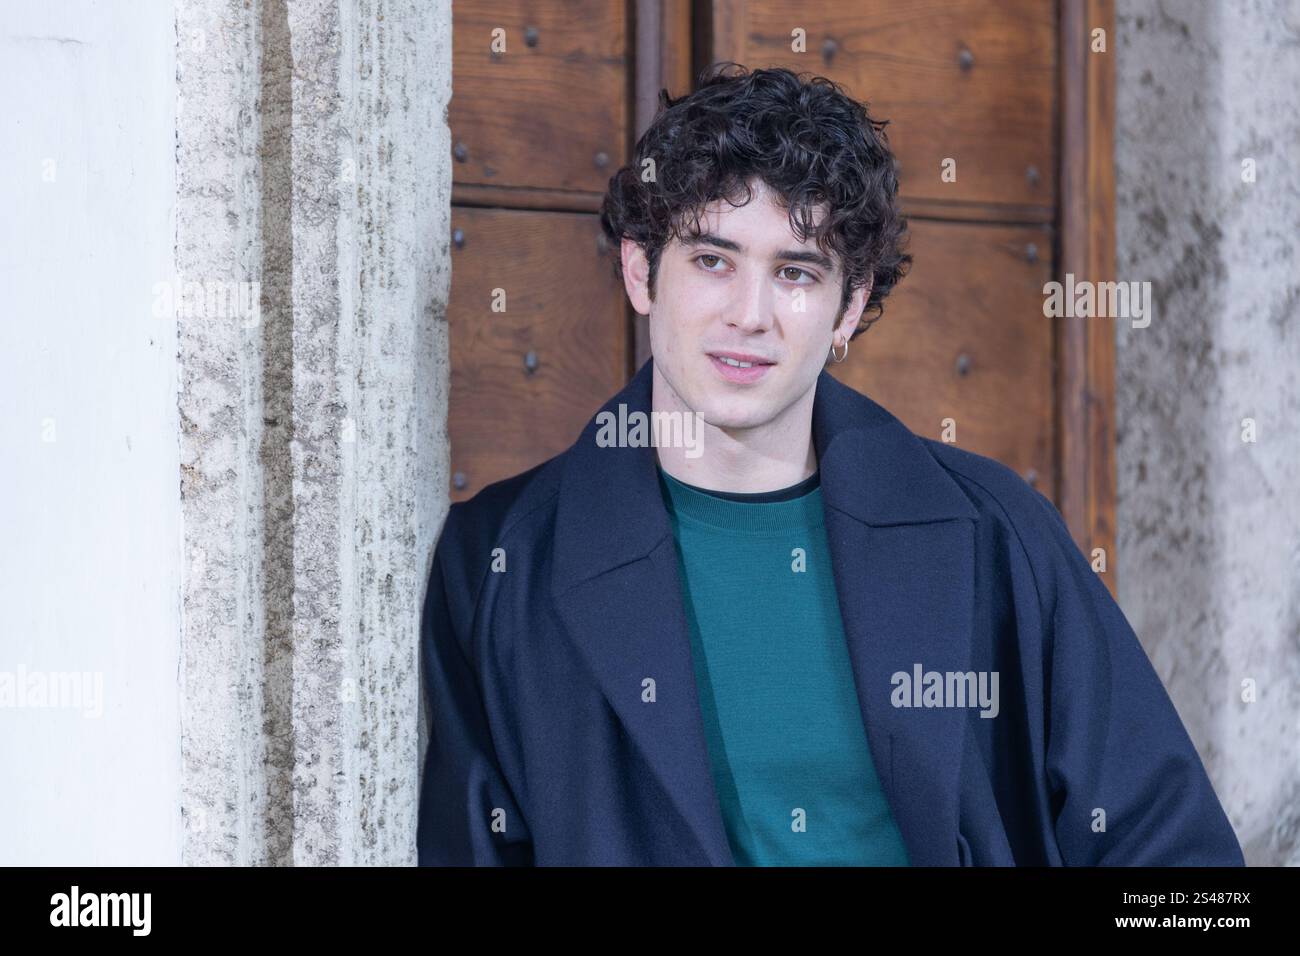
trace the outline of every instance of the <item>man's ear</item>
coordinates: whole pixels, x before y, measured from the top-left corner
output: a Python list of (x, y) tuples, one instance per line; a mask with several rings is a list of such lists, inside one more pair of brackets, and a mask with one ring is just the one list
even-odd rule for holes
[(625, 237), (621, 243), (621, 263), (622, 275), (627, 293), (632, 306), (638, 314), (649, 315), (651, 302), (649, 292), (649, 264), (644, 249), (635, 241)]
[(835, 335), (839, 336), (846, 343), (856, 331), (873, 286), (874, 277), (869, 276), (866, 284), (853, 292), (843, 315), (835, 330)]

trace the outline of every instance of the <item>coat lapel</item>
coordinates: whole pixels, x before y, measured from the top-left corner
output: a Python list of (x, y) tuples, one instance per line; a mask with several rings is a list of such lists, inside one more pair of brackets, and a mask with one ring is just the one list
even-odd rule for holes
[[(689, 633), (669, 518), (660, 493), (654, 447), (601, 447), (596, 441), (601, 412), (597, 412), (571, 450), (563, 472), (557, 509), (552, 587), (556, 608), (634, 746), (638, 749), (710, 865), (734, 865), (713, 780), (692, 663)], [(601, 408), (618, 418), (620, 404), (629, 412), (651, 410), (652, 365), (648, 361), (629, 385)], [(653, 700), (647, 700), (647, 681), (653, 681)]]
[(859, 406), (861, 426), (835, 431), (836, 414), (816, 419), (826, 526), (837, 593), (860, 706), (874, 762), (913, 865), (957, 865), (959, 773), (968, 709), (895, 707), (893, 674), (901, 672), (912, 678), (915, 671), (969, 671), (974, 595), (974, 510), (962, 492), (929, 455), (915, 435), (883, 409), (861, 395), (844, 396), (834, 379), (835, 405)]
[[(912, 432), (879, 405), (823, 372), (818, 380), (812, 419), (834, 575), (860, 705), (871, 753), (913, 865), (956, 864), (958, 775), (967, 710), (944, 708), (894, 708), (891, 677), (896, 672), (968, 670), (974, 575), (973, 525), (976, 511)], [(670, 521), (660, 493), (654, 447), (600, 447), (595, 441), (602, 416), (596, 413), (566, 457), (557, 508), (552, 586), (558, 612), (617, 716), (695, 840), (703, 860), (714, 865), (733, 865), (711, 772)], [(651, 411), (652, 360), (600, 412)]]

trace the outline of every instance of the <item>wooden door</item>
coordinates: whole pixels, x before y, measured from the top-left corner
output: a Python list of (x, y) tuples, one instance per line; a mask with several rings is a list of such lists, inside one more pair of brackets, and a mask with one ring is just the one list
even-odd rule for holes
[(448, 430), (451, 447), (452, 501), (468, 498), (491, 482), (516, 474), (566, 449), (599, 406), (627, 382), (632, 358), (632, 338), (625, 293), (610, 268), (597, 215), (607, 182), (629, 154), (631, 82), (626, 4), (599, 0), (568, 0), (564, 3), (456, 1), (453, 10), (453, 93), (448, 114), (454, 162), (452, 201), (452, 277), (450, 301), (451, 387)]

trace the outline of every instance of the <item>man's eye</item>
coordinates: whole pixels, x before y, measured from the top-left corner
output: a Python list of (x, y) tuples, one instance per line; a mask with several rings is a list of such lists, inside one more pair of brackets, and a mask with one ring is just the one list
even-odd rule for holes
[[(703, 262), (703, 260), (709, 259), (721, 261), (719, 256), (711, 254), (704, 254), (696, 257), (696, 262)], [(710, 271), (715, 271), (706, 263), (704, 263), (707, 270)]]
[[(801, 274), (815, 281), (815, 277), (810, 273), (800, 268), (790, 266), (792, 267), (784, 267), (781, 271), (782, 273), (793, 272)], [(797, 278), (791, 281), (798, 281)]]

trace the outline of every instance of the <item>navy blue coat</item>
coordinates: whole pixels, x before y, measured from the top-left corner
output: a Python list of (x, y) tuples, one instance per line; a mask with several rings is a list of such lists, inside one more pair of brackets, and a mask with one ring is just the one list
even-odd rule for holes
[[(988, 458), (913, 433), (883, 407), (824, 372), (817, 379), (813, 424), (834, 577), (870, 753), (913, 865), (1243, 865), (1241, 850), (1192, 742), (1132, 629), (1071, 537), (1053, 504), (1010, 469)], [(545, 463), (452, 505), (438, 541), (423, 611), (421, 660), (431, 728), (422, 778), (417, 839), (420, 865), (734, 865), (713, 783), (694, 675), (673, 536), (659, 488), (653, 447), (597, 447), (595, 416), (572, 447)], [(999, 672), (999, 713), (990, 720), (973, 707), (896, 707), (894, 673)], [(650, 410), (652, 361), (603, 410)], [(654, 701), (642, 699), (645, 678), (654, 679)]]

